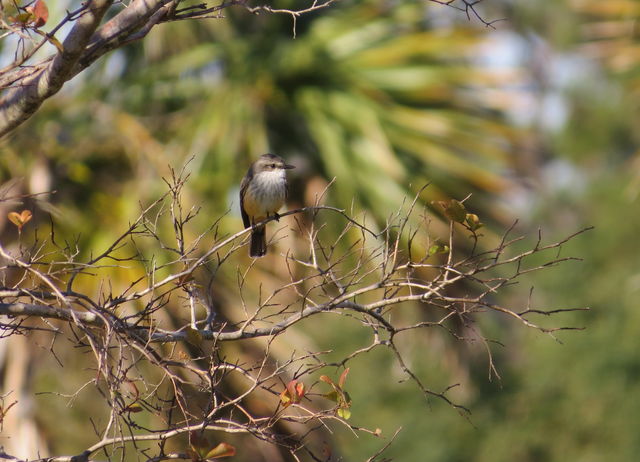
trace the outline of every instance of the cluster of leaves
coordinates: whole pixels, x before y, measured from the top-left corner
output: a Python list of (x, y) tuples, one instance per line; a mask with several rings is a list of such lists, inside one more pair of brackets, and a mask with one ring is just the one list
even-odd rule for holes
[(34, 2), (30, 2), (25, 5), (20, 5), (14, 1), (5, 6), (5, 2), (2, 3), (2, 8), (0, 11), (0, 19), (4, 19), (5, 15), (8, 22), (11, 26), (18, 26), (21, 28), (27, 28), (38, 29), (46, 24), (49, 17), (49, 13), (47, 5), (44, 0), (35, 0)]
[(333, 390), (325, 395), (325, 397), (337, 403), (336, 415), (346, 420), (351, 417), (351, 410), (350, 410), (352, 401), (350, 395), (344, 388), (346, 377), (349, 372), (349, 368), (347, 368), (342, 372), (337, 384), (329, 377), (325, 375), (320, 376), (320, 380), (330, 385)]
[[(352, 401), (350, 395), (344, 388), (346, 377), (349, 372), (349, 368), (345, 368), (336, 384), (331, 378), (326, 375), (320, 375), (319, 380), (328, 384), (332, 387), (332, 390), (322, 396), (338, 404), (335, 410), (337, 416), (343, 419), (348, 420), (351, 416), (350, 410)], [(285, 408), (293, 404), (300, 404), (307, 393), (305, 383), (296, 379), (292, 379), (286, 386), (280, 394), (280, 402)]]
[(434, 203), (442, 208), (445, 217), (452, 222), (461, 224), (472, 233), (476, 238), (477, 236), (476, 232), (485, 225), (480, 220), (477, 214), (467, 212), (463, 202), (454, 199), (443, 201), (434, 201)]
[(280, 394), (280, 402), (285, 408), (293, 404), (299, 404), (305, 396), (306, 392), (304, 383), (293, 378), (286, 386)]

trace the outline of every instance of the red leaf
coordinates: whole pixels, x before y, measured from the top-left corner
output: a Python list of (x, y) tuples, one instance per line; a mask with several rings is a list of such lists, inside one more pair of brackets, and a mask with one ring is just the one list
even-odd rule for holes
[(340, 388), (343, 388), (346, 380), (346, 376), (348, 375), (350, 368), (346, 368), (341, 375), (338, 383)]
[(286, 407), (292, 404), (296, 404), (300, 403), (305, 394), (305, 386), (303, 382), (299, 382), (294, 379), (289, 382), (284, 390), (280, 394), (280, 399), (285, 408)]

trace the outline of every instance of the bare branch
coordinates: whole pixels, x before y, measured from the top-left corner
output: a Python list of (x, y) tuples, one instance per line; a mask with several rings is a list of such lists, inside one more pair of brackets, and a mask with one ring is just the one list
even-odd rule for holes
[[(0, 278), (0, 313), (7, 321), (0, 324), (0, 333), (5, 339), (20, 335), (42, 335), (70, 343), (74, 349), (89, 353), (96, 378), (83, 384), (75, 394), (58, 396), (70, 400), (93, 389), (107, 418), (95, 427), (96, 441), (81, 454), (46, 459), (58, 461), (86, 461), (100, 450), (109, 454), (150, 441), (164, 442), (176, 435), (214, 430), (219, 434), (238, 433), (283, 448), (297, 461), (302, 450), (315, 460), (323, 460), (312, 452), (310, 441), (339, 424), (354, 432), (378, 435), (378, 431), (348, 424), (352, 399), (345, 390), (346, 369), (337, 381), (325, 377), (375, 349), (386, 350), (404, 376), (428, 401), (435, 397), (467, 417), (470, 410), (451, 396), (456, 383), (435, 391), (413, 365), (415, 360), (402, 351), (402, 343), (419, 330), (437, 328), (437, 333), (461, 342), (479, 342), (488, 359), (490, 379), (499, 376), (491, 348), (500, 341), (485, 337), (475, 317), (500, 316), (555, 338), (558, 331), (581, 328), (550, 324), (557, 314), (587, 309), (578, 307), (534, 307), (531, 290), (523, 306), (510, 307), (498, 302), (496, 296), (530, 274), (577, 260), (559, 251), (588, 228), (546, 244), (540, 231), (530, 248), (519, 250), (524, 237), (511, 237), (516, 225), (509, 228), (495, 248), (483, 248), (479, 234), (470, 254), (458, 243), (472, 231), (460, 224), (451, 222), (441, 254), (430, 252), (429, 217), (417, 212), (418, 198), (405, 202), (378, 233), (342, 209), (318, 204), (282, 213), (279, 222), (306, 241), (303, 250), (270, 256), (270, 265), (279, 265), (286, 282), (271, 287), (247, 284), (254, 272), (260, 272), (264, 263), (245, 258), (246, 236), (251, 228), (224, 235), (217, 219), (203, 233), (193, 228), (199, 207), (184, 207), (182, 195), (188, 176), (182, 168), (166, 180), (168, 192), (148, 206), (102, 252), (81, 252), (74, 246), (59, 247), (53, 239), (10, 250), (0, 246), (0, 271), (13, 276)], [(330, 363), (323, 359), (329, 351), (292, 351), (288, 358), (274, 356), (270, 345), (281, 336), (296, 336), (298, 325), (312, 320), (319, 327), (328, 316), (339, 316), (369, 333), (367, 341)], [(216, 275), (229, 265), (238, 276), (231, 319), (227, 319), (204, 289), (216, 284)], [(158, 428), (141, 428), (132, 415), (141, 411), (155, 415)], [(117, 290), (108, 279), (127, 280), (133, 267), (144, 271)], [(181, 459), (183, 454), (146, 453), (147, 460)], [(323, 228), (329, 217), (343, 224), (337, 235)], [(222, 352), (252, 349), (253, 353), (226, 357)], [(336, 400), (328, 405), (325, 398), (333, 389)], [(262, 403), (260, 413), (250, 405), (253, 401)], [(222, 346), (229, 341), (237, 342), (232, 350)], [(263, 226), (277, 219), (273, 217), (255, 226)], [(264, 339), (257, 349), (255, 339)]]

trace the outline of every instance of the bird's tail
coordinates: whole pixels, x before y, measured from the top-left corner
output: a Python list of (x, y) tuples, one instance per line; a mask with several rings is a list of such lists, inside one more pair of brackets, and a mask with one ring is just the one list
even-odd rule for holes
[(266, 239), (265, 226), (261, 226), (254, 229), (251, 234), (251, 240), (250, 251), (249, 253), (251, 257), (261, 257), (265, 255), (267, 250)]

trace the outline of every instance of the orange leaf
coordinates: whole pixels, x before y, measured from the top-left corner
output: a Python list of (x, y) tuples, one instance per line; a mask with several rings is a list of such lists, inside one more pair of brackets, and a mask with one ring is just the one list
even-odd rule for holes
[(32, 217), (32, 213), (28, 210), (23, 210), (21, 213), (13, 212), (8, 213), (7, 217), (13, 224), (17, 226), (20, 231), (25, 224), (30, 221)]
[(21, 228), (23, 224), (19, 214), (16, 212), (9, 212), (7, 216), (8, 219), (15, 225), (20, 228)]
[(350, 368), (346, 368), (341, 375), (338, 383), (340, 388), (343, 388), (346, 380), (346, 376), (348, 375)]
[(49, 12), (46, 3), (42, 0), (37, 0), (35, 4), (26, 8), (26, 10), (33, 15), (33, 27), (37, 28), (41, 27), (46, 24), (49, 16)]
[(285, 388), (279, 395), (281, 403), (282, 403), (284, 407), (288, 407), (291, 403), (291, 397), (289, 391)]
[(305, 393), (305, 386), (303, 382), (299, 382), (294, 379), (289, 382), (284, 390), (280, 394), (280, 399), (285, 408), (286, 407), (292, 404), (296, 404), (300, 403)]

